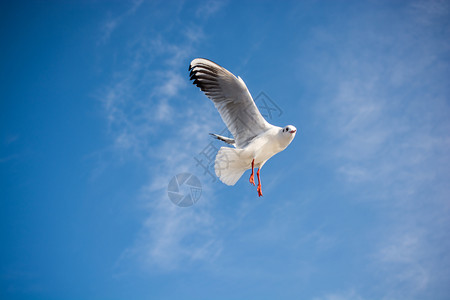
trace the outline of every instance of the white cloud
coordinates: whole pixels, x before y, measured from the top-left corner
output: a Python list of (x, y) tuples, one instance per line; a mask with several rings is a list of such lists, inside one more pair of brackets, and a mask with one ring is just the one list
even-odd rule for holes
[(374, 264), (384, 275), (382, 282), (385, 288), (384, 299), (392, 299), (407, 298), (409, 299), (418, 298), (418, 295), (426, 295), (427, 289), (431, 281), (439, 282), (434, 275), (440, 267), (432, 255), (438, 254), (429, 245), (426, 237), (427, 229), (416, 228), (410, 224), (402, 229), (396, 228), (383, 240), (378, 253), (376, 253)]
[(337, 171), (345, 177), (348, 181), (353, 182), (357, 182), (366, 181), (368, 180), (370, 175), (368, 171), (364, 168), (359, 166), (351, 165), (344, 165), (340, 167)]
[(350, 291), (338, 292), (334, 293), (330, 293), (318, 298), (314, 298), (314, 300), (364, 300), (357, 292), (353, 290), (348, 290)]
[[(181, 33), (184, 37), (176, 43), (169, 42), (161, 34), (149, 36), (142, 34), (133, 38), (133, 42), (127, 44), (130, 56), (125, 58), (125, 68), (114, 72), (109, 86), (103, 88), (99, 96), (102, 100), (109, 125), (109, 132), (114, 141), (114, 150), (122, 156), (137, 159), (147, 168), (150, 175), (147, 184), (141, 187), (140, 202), (148, 215), (145, 219), (134, 243), (126, 249), (117, 264), (117, 270), (126, 268), (135, 262), (146, 270), (173, 270), (185, 264), (212, 261), (221, 251), (222, 247), (216, 231), (215, 221), (211, 212), (213, 208), (209, 202), (213, 199), (208, 186), (203, 187), (202, 198), (194, 207), (180, 208), (171, 203), (167, 194), (167, 186), (171, 178), (180, 172), (196, 172), (192, 156), (201, 150), (200, 145), (206, 145), (208, 140), (207, 130), (218, 126), (220, 119), (209, 120), (205, 114), (196, 111), (213, 111), (212, 104), (203, 100), (191, 107), (183, 94), (188, 82), (186, 61), (203, 37), (202, 28), (197, 25), (186, 26)], [(171, 103), (175, 98), (178, 104), (176, 108)], [(123, 17), (117, 19), (122, 22)]]
[[(163, 84), (158, 88), (158, 92), (162, 95), (166, 95), (168, 97), (172, 97), (177, 96), (181, 88), (187, 86), (186, 81), (186, 76), (182, 76), (181, 74), (175, 73), (174, 71), (170, 71), (160, 77), (164, 77), (164, 80)], [(174, 60), (178, 60), (178, 58), (174, 58)], [(184, 55), (183, 58), (184, 60)]]
[[(450, 165), (450, 157), (443, 149), (448, 148), (450, 137), (450, 122), (446, 116), (450, 108), (445, 100), (446, 91), (440, 79), (437, 59), (443, 55), (442, 51), (450, 46), (449, 42), (437, 42), (429, 37), (427, 30), (417, 24), (408, 24), (405, 28), (395, 28), (402, 32), (416, 32), (416, 35), (407, 34), (393, 37), (383, 34), (381, 38), (374, 33), (361, 42), (349, 32), (353, 45), (346, 51), (334, 57), (335, 63), (319, 68), (326, 74), (325, 79), (331, 83), (327, 90), (331, 92), (317, 107), (321, 119), (326, 119), (329, 126), (330, 146), (326, 154), (330, 158), (334, 158), (337, 165), (336, 170), (348, 180), (354, 182), (381, 184), (381, 189), (388, 188), (397, 194), (416, 192), (434, 178), (438, 178), (437, 163)], [(378, 50), (372, 49), (365, 44), (376, 43)], [(360, 49), (361, 53), (354, 53), (354, 49)], [(382, 52), (385, 46), (389, 51)], [(324, 42), (329, 44), (328, 37)], [(345, 68), (345, 73), (339, 67)]]
[(203, 1), (202, 3), (198, 8), (196, 14), (197, 17), (208, 18), (217, 13), (222, 7), (226, 5), (226, 1), (213, 0)]
[(164, 99), (161, 99), (156, 109), (156, 119), (159, 121), (168, 121), (172, 120), (172, 117), (174, 113), (172, 107), (168, 104), (168, 100)]
[(115, 16), (109, 16), (108, 20), (107, 20), (100, 26), (101, 28), (101, 34), (100, 43), (104, 43), (108, 41), (112, 34), (124, 20), (125, 19), (130, 16), (133, 15), (143, 2), (143, 0), (133, 0), (132, 3), (131, 7), (127, 10), (120, 14)]
[(445, 18), (448, 15), (450, 7), (448, 1), (442, 0), (421, 0), (417, 1), (413, 1), (411, 4), (411, 10), (417, 21), (427, 25), (431, 25), (435, 22), (441, 18)]
[[(222, 248), (220, 239), (215, 232), (215, 222), (211, 215), (207, 204), (204, 200), (189, 208), (181, 208), (174, 205), (167, 198), (166, 190), (164, 189), (157, 199), (149, 199), (151, 204), (150, 215), (146, 220), (136, 244), (132, 246), (131, 250), (136, 257), (150, 267), (155, 266), (165, 270), (171, 270), (176, 268), (183, 264), (187, 264), (198, 261), (205, 262), (209, 262), (215, 259), (220, 252)], [(144, 191), (147, 195), (154, 195), (158, 191)]]
[[(114, 137), (116, 148), (131, 152), (138, 156), (143, 156), (151, 146), (153, 137), (157, 132), (157, 128), (163, 123), (172, 121), (180, 111), (175, 111), (171, 106), (170, 101), (180, 96), (180, 91), (187, 87), (186, 80), (186, 74), (180, 74), (176, 67), (170, 64), (161, 70), (161, 66), (156, 69), (152, 61), (160, 59), (159, 55), (169, 55), (168, 61), (177, 61), (180, 65), (187, 55), (184, 51), (177, 51), (181, 47), (172, 47), (169, 43), (163, 42), (160, 37), (155, 38), (156, 43), (142, 36), (133, 44), (130, 57), (126, 58), (127, 62), (125, 69), (116, 71), (113, 75), (112, 82), (101, 91), (97, 97), (103, 102), (108, 121), (110, 134)], [(190, 49), (192, 41), (188, 40), (185, 48)], [(162, 49), (172, 49), (172, 52), (158, 52)]]
[[(341, 182), (351, 191), (355, 201), (369, 200), (378, 209), (382, 222), (376, 230), (371, 269), (385, 291), (383, 299), (409, 299), (426, 298), (433, 286), (444, 286), (450, 262), (445, 253), (449, 250), (449, 233), (444, 229), (450, 225), (448, 196), (450, 192), (448, 184), (450, 164), (450, 126), (447, 84), (443, 80), (448, 74), (448, 68), (443, 68), (450, 42), (435, 37), (436, 32), (448, 32), (449, 27), (439, 22), (434, 2), (431, 7), (419, 13), (421, 17), (427, 16), (427, 25), (416, 15), (411, 19), (399, 14), (399, 23), (392, 19), (387, 28), (377, 29), (363, 21), (358, 31), (348, 31), (345, 42), (328, 35), (321, 42), (328, 44), (344, 42), (350, 45), (338, 53), (333, 53), (333, 64), (325, 57), (320, 59), (328, 64), (313, 67), (322, 71), (324, 80), (329, 83), (324, 98), (316, 107), (319, 119), (326, 121), (329, 144), (324, 148), (323, 157), (339, 176)], [(326, 299), (348, 299), (337, 295), (328, 295)], [(366, 36), (359, 36), (361, 32), (372, 32)], [(414, 5), (418, 9), (424, 3)], [(383, 23), (378, 20), (369, 24)]]
[[(147, 185), (143, 186), (141, 190), (141, 201), (149, 215), (146, 219), (135, 243), (126, 249), (119, 264), (136, 260), (142, 265), (145, 270), (151, 270), (155, 267), (161, 270), (171, 271), (183, 265), (198, 262), (211, 262), (220, 254), (222, 248), (221, 239), (218, 234), (214, 219), (211, 213), (212, 208), (211, 204), (212, 194), (208, 186), (203, 185), (202, 197), (200, 201), (192, 207), (180, 208), (171, 203), (167, 195), (167, 186), (172, 176), (184, 172), (190, 172), (194, 170), (192, 154), (198, 151), (198, 146), (205, 142), (205, 129), (214, 125), (204, 114), (196, 114), (192, 108), (186, 112), (186, 117), (182, 125), (182, 130), (176, 132), (159, 145), (155, 147), (153, 152), (148, 155), (160, 162), (151, 166), (151, 176)], [(204, 102), (201, 106), (209, 103)]]

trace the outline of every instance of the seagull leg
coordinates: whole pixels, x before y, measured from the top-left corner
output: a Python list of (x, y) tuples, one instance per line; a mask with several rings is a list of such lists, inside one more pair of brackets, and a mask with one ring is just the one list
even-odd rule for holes
[(257, 172), (258, 184), (257, 189), (258, 195), (259, 197), (263, 196), (261, 187), (260, 172), (260, 167)]
[(250, 176), (249, 181), (251, 184), (255, 186), (254, 177), (254, 158), (252, 161), (252, 172)]

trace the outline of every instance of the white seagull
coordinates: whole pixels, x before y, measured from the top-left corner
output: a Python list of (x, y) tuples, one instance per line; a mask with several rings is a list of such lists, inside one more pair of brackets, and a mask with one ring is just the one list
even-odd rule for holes
[(214, 104), (232, 135), (234, 139), (212, 134), (218, 139), (236, 148), (221, 147), (217, 154), (215, 161), (215, 173), (224, 184), (234, 185), (246, 170), (252, 169), (249, 182), (254, 185), (254, 168), (258, 168), (257, 174), (258, 182), (257, 190), (258, 196), (262, 196), (260, 170), (269, 158), (285, 149), (294, 139), (297, 129), (291, 124), (283, 128), (270, 124), (263, 118), (243, 80), (217, 64), (209, 60), (201, 58), (195, 58), (189, 65), (190, 77), (194, 84), (201, 89)]

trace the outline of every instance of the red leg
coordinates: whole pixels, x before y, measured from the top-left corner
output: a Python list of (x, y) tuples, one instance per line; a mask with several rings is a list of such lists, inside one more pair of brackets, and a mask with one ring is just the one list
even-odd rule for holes
[(254, 158), (252, 161), (252, 172), (250, 176), (249, 181), (252, 185), (255, 185), (254, 178)]
[(258, 184), (257, 189), (258, 195), (259, 197), (263, 196), (261, 186), (260, 174), (260, 170), (259, 168), (257, 172)]

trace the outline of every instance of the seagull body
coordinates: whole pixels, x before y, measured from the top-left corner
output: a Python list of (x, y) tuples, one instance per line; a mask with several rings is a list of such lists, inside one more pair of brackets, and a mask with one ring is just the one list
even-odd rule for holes
[(211, 134), (216, 138), (234, 147), (221, 147), (215, 159), (215, 173), (224, 184), (234, 185), (246, 170), (251, 169), (252, 171), (249, 182), (254, 185), (254, 168), (258, 168), (257, 174), (258, 180), (257, 195), (262, 196), (260, 173), (262, 166), (274, 155), (284, 150), (294, 139), (297, 130), (292, 124), (282, 128), (268, 123), (263, 117), (256, 106), (243, 80), (217, 64), (207, 59), (197, 58), (192, 61), (189, 67), (190, 79), (194, 80), (193, 84), (197, 85), (214, 104), (234, 138), (225, 137), (215, 134)]

